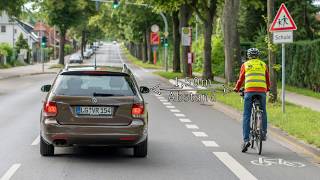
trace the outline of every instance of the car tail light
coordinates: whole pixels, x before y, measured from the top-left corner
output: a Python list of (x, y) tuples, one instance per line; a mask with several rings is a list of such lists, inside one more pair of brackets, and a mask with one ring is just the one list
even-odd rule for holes
[(49, 117), (53, 117), (57, 115), (58, 111), (58, 109), (56, 103), (54, 102), (48, 101), (50, 102), (45, 102), (44, 105), (43, 109), (44, 115), (44, 116)]
[(133, 117), (139, 117), (144, 114), (144, 105), (142, 104), (133, 104), (132, 107), (131, 113)]

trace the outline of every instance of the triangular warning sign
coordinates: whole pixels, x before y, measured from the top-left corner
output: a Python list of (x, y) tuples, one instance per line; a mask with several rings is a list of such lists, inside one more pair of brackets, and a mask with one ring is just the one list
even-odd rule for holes
[(270, 27), (269, 31), (271, 32), (276, 31), (284, 31), (297, 30), (297, 28), (293, 19), (287, 9), (284, 3), (282, 3), (277, 13), (273, 22)]

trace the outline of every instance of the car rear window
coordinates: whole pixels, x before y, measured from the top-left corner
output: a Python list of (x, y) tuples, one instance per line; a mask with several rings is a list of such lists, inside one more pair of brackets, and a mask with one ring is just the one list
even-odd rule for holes
[(59, 76), (54, 86), (53, 91), (56, 95), (67, 96), (92, 96), (96, 94), (108, 96), (132, 96), (136, 94), (134, 86), (132, 82), (128, 76), (119, 76), (113, 75), (111, 76), (107, 75), (103, 76), (99, 75), (96, 76), (92, 75), (59, 75)]

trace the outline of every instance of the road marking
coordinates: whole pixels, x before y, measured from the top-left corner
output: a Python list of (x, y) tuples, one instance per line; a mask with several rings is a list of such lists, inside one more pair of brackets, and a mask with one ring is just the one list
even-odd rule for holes
[(202, 141), (203, 144), (207, 147), (219, 147), (219, 145), (214, 141)]
[(178, 119), (182, 122), (187, 123), (193, 122), (189, 119), (185, 118), (182, 118)]
[(170, 109), (171, 112), (180, 112), (180, 110), (176, 109)]
[(193, 124), (186, 124), (186, 127), (189, 129), (199, 129), (199, 127), (197, 125)]
[(164, 99), (159, 100), (162, 102), (168, 102), (168, 100)]
[(156, 97), (160, 100), (163, 99), (165, 99), (165, 97), (160, 96)]
[(208, 137), (208, 135), (204, 132), (191, 132), (197, 137)]
[(9, 180), (14, 174), (21, 165), (22, 164), (13, 164), (8, 170), (0, 179), (1, 180)]
[(170, 109), (175, 108), (175, 106), (165, 106)]
[(157, 97), (161, 97), (161, 95), (157, 94), (153, 94)]
[(214, 155), (222, 162), (241, 180), (257, 180), (257, 178), (256, 178), (246, 169), (230, 155), (226, 152), (213, 152)]
[(34, 146), (34, 145), (38, 145), (40, 141), (40, 135), (38, 135), (36, 139), (33, 141), (31, 145)]
[(172, 103), (168, 102), (163, 102), (164, 105), (172, 105)]
[(177, 113), (173, 114), (178, 117), (185, 117), (185, 115), (183, 114)]

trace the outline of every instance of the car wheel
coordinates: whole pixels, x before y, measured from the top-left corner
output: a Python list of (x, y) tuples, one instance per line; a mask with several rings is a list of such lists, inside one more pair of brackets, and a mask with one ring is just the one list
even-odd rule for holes
[(141, 143), (138, 145), (134, 147), (134, 156), (137, 157), (145, 157), (147, 156), (148, 148), (148, 138), (145, 139), (147, 140), (145, 140)]
[(43, 156), (53, 156), (54, 154), (54, 146), (52, 144), (48, 144), (44, 141), (42, 137), (40, 137), (40, 154)]

